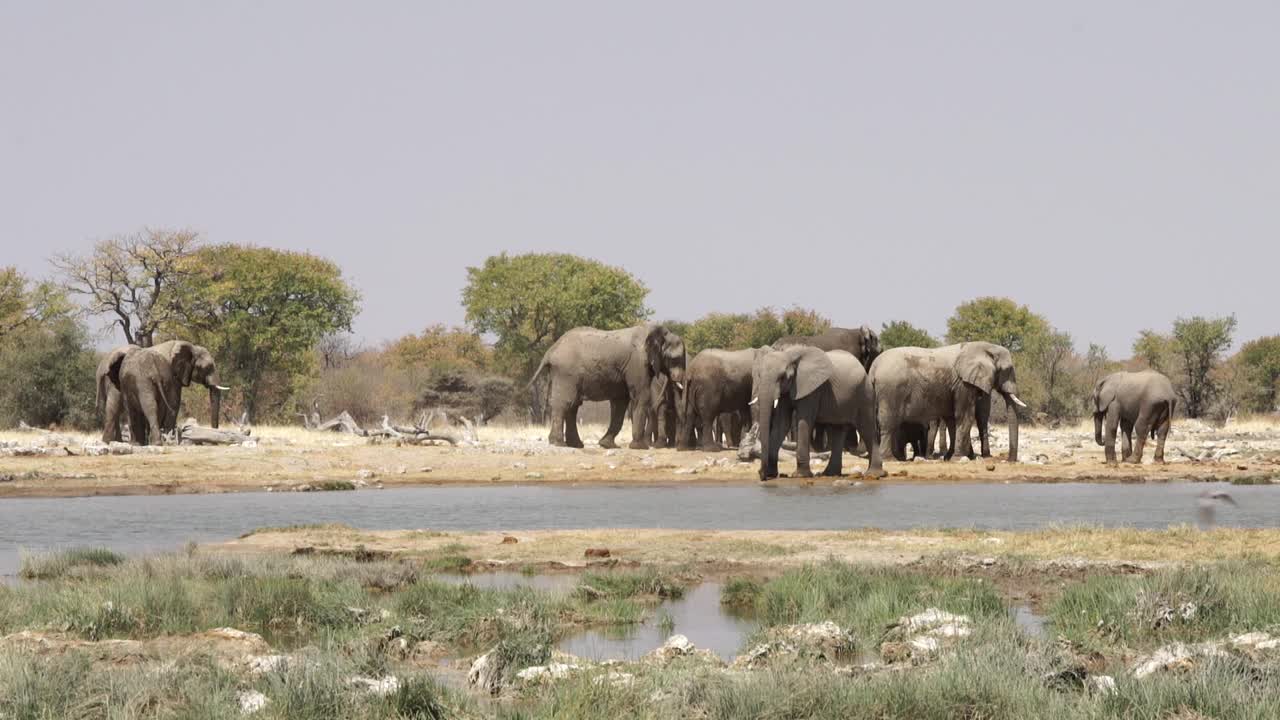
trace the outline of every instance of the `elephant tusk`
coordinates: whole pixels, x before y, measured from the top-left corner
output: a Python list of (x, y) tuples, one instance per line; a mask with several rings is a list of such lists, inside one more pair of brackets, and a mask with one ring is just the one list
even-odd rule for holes
[(678, 390), (682, 392), (684, 391), (684, 386), (683, 384), (679, 382), (675, 382), (675, 385)]
[(773, 407), (775, 410), (778, 406), (779, 401), (776, 397), (773, 401)]
[(758, 402), (758, 395), (757, 397), (753, 397), (749, 403), (748, 404), (749, 406), (756, 405)]
[(1010, 397), (1017, 406), (1024, 408), (1028, 407), (1024, 402), (1019, 399), (1016, 395), (1011, 393)]
[(215, 385), (214, 387), (219, 390), (222, 391), (229, 391), (231, 388), (228, 386)]

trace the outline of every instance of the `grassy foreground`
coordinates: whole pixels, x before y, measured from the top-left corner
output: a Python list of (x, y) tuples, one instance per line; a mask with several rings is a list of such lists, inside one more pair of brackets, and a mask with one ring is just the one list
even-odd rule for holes
[[(584, 626), (623, 626), (653, 615), (660, 601), (680, 597), (695, 577), (660, 566), (584, 572), (562, 590), (496, 589), (442, 582), (431, 574), (466, 550), (453, 541), (427, 557), (230, 555), (197, 551), (130, 560), (100, 549), (26, 558), (22, 584), (0, 590), (0, 718), (234, 718), (253, 702), (257, 718), (898, 718), (1143, 718), (1176, 720), (1280, 717), (1280, 652), (1268, 646), (1195, 658), (1143, 678), (1134, 673), (1135, 660), (1173, 642), (1196, 643), (1280, 629), (1280, 564), (1257, 558), (1173, 566), (1133, 574), (1097, 569), (1068, 579), (1045, 604), (1052, 630), (1044, 637), (1023, 632), (1010, 615), (1011, 601), (987, 569), (928, 564), (897, 567), (822, 560), (727, 577), (721, 599), (756, 618), (760, 630), (743, 641), (743, 654), (762, 643), (775, 649), (760, 662), (727, 669), (700, 655), (598, 666), (553, 654), (554, 641)], [(889, 652), (913, 641), (907, 618), (931, 608), (963, 619), (964, 632), (940, 635), (941, 650), (900, 659)], [(788, 653), (776, 638), (801, 623), (835, 623), (852, 653), (845, 659), (820, 652)], [(496, 664), (505, 688), (497, 698), (465, 688), (460, 671), (483, 652)], [(555, 682), (521, 683), (517, 671), (553, 661), (580, 666)], [(1114, 678), (1113, 689), (1091, 690), (1092, 677)], [(245, 638), (213, 630), (222, 626), (262, 634)], [(391, 676), (395, 686), (369, 690)]]

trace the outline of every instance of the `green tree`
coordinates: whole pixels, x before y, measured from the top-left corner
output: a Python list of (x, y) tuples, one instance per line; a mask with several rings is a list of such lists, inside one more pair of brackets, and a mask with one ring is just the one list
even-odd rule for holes
[(529, 379), (546, 350), (565, 332), (579, 326), (589, 326), (607, 330), (632, 326), (650, 316), (643, 302), (649, 291), (642, 283), (624, 270), (589, 259), (567, 254), (530, 254), (511, 256), (505, 253), (487, 258), (483, 266), (467, 268), (468, 282), (461, 294), (467, 321), (477, 333), (492, 333), (497, 339), (494, 347), (498, 366), (519, 379)]
[(266, 408), (280, 417), (293, 384), (313, 370), (316, 344), (327, 335), (349, 329), (358, 309), (359, 294), (343, 279), (340, 269), (331, 261), (310, 254), (230, 244), (203, 247), (191, 258), (191, 271), (184, 279), (180, 292), (186, 305), (182, 318), (164, 326), (170, 334), (207, 346), (217, 359), (223, 380), (229, 384), (252, 421), (258, 421)]
[(1082, 375), (1076, 370), (1080, 367), (1071, 336), (1067, 333), (1050, 329), (1047, 333), (1034, 335), (1029, 338), (1023, 351), (1021, 364), (1033, 379), (1038, 391), (1035, 397), (1037, 408), (1053, 420), (1074, 419), (1078, 414)]
[(14, 427), (20, 420), (37, 427), (56, 425), (88, 430), (95, 425), (95, 371), (98, 359), (84, 326), (65, 315), (42, 323), (27, 323), (9, 333), (0, 343), (0, 427)]
[(688, 324), (683, 335), (687, 352), (691, 355), (709, 348), (732, 349), (741, 349), (740, 342), (745, 342), (746, 333), (743, 329), (751, 323), (751, 316), (743, 314), (710, 313)]
[(1243, 368), (1249, 387), (1247, 402), (1248, 409), (1257, 412), (1273, 412), (1276, 407), (1277, 389), (1280, 384), (1280, 336), (1268, 336), (1249, 341), (1241, 349), (1236, 357)]
[(1178, 359), (1178, 355), (1174, 340), (1171, 336), (1163, 334), (1150, 330), (1143, 330), (1135, 341), (1132, 349), (1134, 358), (1140, 361), (1141, 365), (1173, 377), (1176, 372), (1175, 366)]
[(402, 368), (416, 367), (430, 369), (455, 369), (488, 370), (493, 363), (493, 351), (483, 341), (480, 335), (459, 327), (451, 328), (438, 324), (427, 328), (420, 334), (407, 335), (391, 343), (386, 350), (393, 363)]
[(831, 321), (814, 310), (796, 307), (781, 311), (771, 307), (763, 307), (750, 314), (709, 313), (696, 321), (685, 326), (684, 338), (687, 350), (692, 354), (710, 348), (733, 350), (770, 345), (782, 337), (792, 335), (818, 335), (830, 328)]
[(18, 330), (52, 321), (65, 316), (70, 312), (70, 306), (62, 290), (50, 282), (34, 282), (12, 267), (0, 267), (0, 341)]
[(982, 297), (960, 305), (947, 322), (947, 341), (951, 344), (970, 341), (986, 341), (1001, 345), (1016, 353), (1022, 352), (1029, 342), (1050, 332), (1050, 326), (1046, 319), (1008, 298)]
[(892, 321), (883, 324), (880, 336), (881, 348), (885, 350), (900, 347), (936, 348), (941, 344), (926, 331), (913, 325), (906, 321)]
[(1197, 316), (1187, 319), (1179, 318), (1175, 321), (1172, 335), (1175, 351), (1179, 359), (1184, 377), (1182, 393), (1187, 415), (1197, 419), (1207, 410), (1215, 392), (1216, 386), (1211, 374), (1220, 361), (1223, 352), (1230, 347), (1236, 324), (1234, 314), (1226, 317), (1208, 318)]

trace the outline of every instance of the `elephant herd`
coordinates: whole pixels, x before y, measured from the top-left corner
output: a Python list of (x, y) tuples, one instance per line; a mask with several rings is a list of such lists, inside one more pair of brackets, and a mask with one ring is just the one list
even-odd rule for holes
[[(577, 413), (583, 401), (610, 401), (610, 425), (598, 444), (612, 449), (627, 413), (632, 417), (632, 449), (660, 446), (718, 451), (726, 433), (736, 443), (737, 430), (753, 426), (760, 439), (760, 479), (778, 477), (778, 455), (788, 434), (795, 435), (796, 477), (811, 477), (810, 454), (815, 447), (832, 450), (823, 475), (840, 475), (843, 450), (860, 451), (868, 458), (867, 477), (883, 477), (882, 449), (903, 461), (910, 446), (916, 456), (932, 454), (935, 435), (945, 434), (943, 458), (976, 457), (970, 431), (977, 425), (981, 456), (990, 457), (989, 425), (993, 393), (999, 395), (1007, 405), (1009, 462), (1018, 460), (1020, 401), (1012, 352), (989, 342), (967, 342), (936, 348), (899, 347), (882, 352), (877, 334), (869, 328), (833, 328), (817, 336), (786, 336), (770, 346), (740, 350), (706, 349), (688, 361), (682, 338), (661, 324), (649, 323), (613, 332), (580, 327), (566, 333), (545, 353), (529, 385), (546, 376), (549, 382), (550, 444), (582, 448), (577, 426)], [(1169, 379), (1153, 371), (1115, 373), (1100, 380), (1093, 394), (1095, 440), (1106, 447), (1106, 461), (1114, 464), (1116, 429), (1124, 432), (1123, 460), (1140, 463), (1147, 435), (1157, 440), (1155, 460), (1160, 463), (1177, 400)]]
[(216, 364), (212, 355), (206, 348), (185, 341), (173, 340), (145, 348), (129, 345), (115, 349), (101, 360), (96, 372), (97, 406), (103, 418), (103, 442), (122, 441), (121, 420), (127, 421), (130, 442), (141, 445), (162, 443), (165, 434), (173, 432), (176, 427), (183, 389), (195, 382), (209, 389), (211, 426), (217, 429), (221, 410), (221, 394), (230, 388), (220, 385)]

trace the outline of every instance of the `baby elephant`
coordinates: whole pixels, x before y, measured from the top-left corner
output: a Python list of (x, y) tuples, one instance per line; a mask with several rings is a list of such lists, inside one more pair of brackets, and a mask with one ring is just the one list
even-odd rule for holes
[[(1147, 370), (1138, 372), (1117, 372), (1102, 379), (1097, 385), (1093, 396), (1094, 404), (1095, 438), (1097, 444), (1105, 447), (1105, 457), (1108, 464), (1116, 464), (1115, 444), (1117, 425), (1123, 433), (1123, 462), (1141, 463), (1145, 443), (1149, 434), (1157, 440), (1154, 459), (1158, 463), (1164, 463), (1164, 448), (1176, 405), (1176, 396), (1171, 382), (1166, 376), (1156, 371)], [(1132, 440), (1136, 429), (1137, 436), (1136, 446)], [(1105, 419), (1105, 440), (1103, 432)]]

